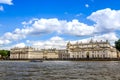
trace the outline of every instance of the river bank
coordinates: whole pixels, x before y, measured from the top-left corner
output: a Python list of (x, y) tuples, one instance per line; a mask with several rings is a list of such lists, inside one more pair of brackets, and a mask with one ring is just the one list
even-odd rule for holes
[(49, 61), (120, 61), (120, 58), (103, 58), (105, 59), (101, 58), (87, 58), (89, 59), (85, 58), (82, 58), (78, 59), (74, 58), (75, 59), (12, 59), (4, 60), (0, 60), (1, 61), (27, 61), (36, 60)]

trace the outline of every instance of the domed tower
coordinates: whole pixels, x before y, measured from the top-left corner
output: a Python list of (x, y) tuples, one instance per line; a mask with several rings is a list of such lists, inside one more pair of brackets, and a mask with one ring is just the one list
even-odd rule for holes
[(79, 48), (79, 42), (77, 40), (76, 44), (76, 48)]
[(67, 49), (69, 49), (71, 45), (70, 40), (67, 44)]
[(105, 43), (106, 45), (110, 44), (108, 40), (106, 40)]
[(72, 45), (70, 42), (70, 40), (67, 44), (66, 49), (68, 54), (70, 55), (70, 50), (71, 52), (70, 48)]

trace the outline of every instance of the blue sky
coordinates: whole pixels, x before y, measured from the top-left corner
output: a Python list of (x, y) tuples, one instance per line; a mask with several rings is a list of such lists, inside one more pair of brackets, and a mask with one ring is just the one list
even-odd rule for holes
[(91, 38), (96, 41), (97, 40), (109, 40), (112, 45), (113, 45), (114, 41), (118, 40), (120, 36), (120, 5), (120, 0), (0, 0), (0, 45), (1, 49), (9, 49), (14, 47), (18, 47), (31, 46), (39, 48), (65, 48), (66, 43), (69, 41), (73, 42), (73, 43), (77, 41), (80, 42), (82, 41), (85, 42), (89, 41)]

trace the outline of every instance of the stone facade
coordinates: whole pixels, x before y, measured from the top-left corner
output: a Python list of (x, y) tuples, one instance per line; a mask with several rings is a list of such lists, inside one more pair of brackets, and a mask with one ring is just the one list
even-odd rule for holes
[(46, 59), (58, 59), (59, 58), (58, 55), (58, 50), (54, 49), (42, 49), (43, 54), (43, 58)]
[(26, 47), (24, 48), (14, 48), (10, 50), (10, 59), (58, 59), (59, 54), (58, 56), (58, 50), (54, 49), (44, 49), (40, 50), (30, 47)]
[(30, 47), (20, 48), (16, 48), (16, 47), (10, 50), (10, 59), (27, 59), (28, 57), (28, 53), (32, 48), (31, 47), (29, 48)]
[(107, 41), (102, 41), (102, 40), (98, 42), (96, 40), (95, 43), (92, 39), (90, 42), (86, 43), (79, 42), (81, 43), (76, 42), (75, 44), (70, 44), (72, 43), (68, 42), (67, 47), (68, 53), (70, 54), (70, 58), (117, 58), (119, 54), (115, 48), (111, 46), (109, 42), (106, 40)]
[(81, 43), (76, 42), (75, 44), (71, 44), (69, 41), (66, 46), (67, 46), (66, 49), (56, 50), (58, 49), (36, 49), (31, 47), (19, 48), (12, 48), (10, 52), (10, 59), (72, 59), (76, 58), (74, 59), (87, 58), (119, 58), (120, 56), (119, 50), (118, 52), (114, 47), (113, 48), (107, 40), (106, 41), (102, 41), (102, 40), (98, 42), (96, 40), (95, 42), (92, 40), (87, 43), (85, 43), (79, 42)]
[(69, 59), (70, 55), (66, 49), (61, 49), (63, 50), (59, 50), (59, 59), (65, 60), (63, 59)]

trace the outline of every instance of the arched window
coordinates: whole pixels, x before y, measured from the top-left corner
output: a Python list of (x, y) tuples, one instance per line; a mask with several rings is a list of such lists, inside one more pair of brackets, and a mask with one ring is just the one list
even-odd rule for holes
[(87, 58), (89, 58), (89, 52), (87, 52), (86, 55)]

